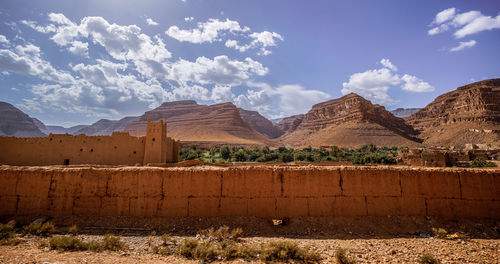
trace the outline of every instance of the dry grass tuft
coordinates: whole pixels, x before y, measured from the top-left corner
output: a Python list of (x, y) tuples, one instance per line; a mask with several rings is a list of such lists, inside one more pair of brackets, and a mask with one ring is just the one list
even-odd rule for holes
[(48, 236), (54, 232), (55, 230), (55, 225), (51, 222), (42, 223), (40, 222), (35, 222), (23, 227), (23, 234), (26, 235), (28, 234), (36, 236)]
[(424, 253), (416, 259), (419, 264), (440, 264), (441, 262), (432, 255), (433, 254), (428, 253)]
[(337, 262), (340, 264), (352, 264), (356, 263), (355, 261), (347, 256), (347, 250), (343, 248), (338, 248), (335, 255), (336, 257)]

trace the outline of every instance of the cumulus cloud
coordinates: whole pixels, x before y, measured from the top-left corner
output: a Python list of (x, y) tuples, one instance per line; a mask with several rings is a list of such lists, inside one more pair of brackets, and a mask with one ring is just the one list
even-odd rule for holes
[(150, 18), (149, 18), (147, 18), (146, 21), (148, 25), (156, 26), (160, 24), (156, 22), (152, 19)]
[(454, 52), (462, 50), (468, 48), (472, 47), (477, 44), (475, 40), (469, 40), (471, 41), (460, 42), (458, 46), (454, 47), (451, 48), (450, 51)]
[(245, 32), (251, 30), (247, 27), (241, 27), (237, 21), (226, 19), (226, 21), (221, 21), (217, 19), (210, 19), (206, 22), (202, 23), (198, 23), (197, 28), (189, 30), (181, 29), (176, 26), (172, 26), (164, 33), (178, 41), (185, 42), (198, 43), (219, 41), (219, 34), (226, 31), (234, 33), (237, 32)]
[(9, 40), (3, 35), (0, 34), (0, 43), (2, 43), (9, 44)]
[(349, 81), (343, 83), (343, 87), (341, 93), (345, 95), (351, 93), (356, 93), (360, 95), (374, 103), (389, 106), (398, 102), (389, 96), (388, 92), (391, 87), (400, 86), (401, 89), (411, 92), (431, 92), (435, 90), (430, 84), (414, 76), (407, 74), (405, 74), (401, 77), (394, 72), (398, 69), (387, 59), (383, 59), (379, 62), (385, 67), (378, 69), (368, 70), (364, 72), (352, 74), (349, 78)]
[(186, 17), (183, 19), (187, 22), (190, 22), (194, 20), (194, 17)]
[[(456, 30), (453, 34), (456, 39), (460, 39), (483, 31), (487, 31), (496, 29), (500, 29), (500, 14), (495, 17), (483, 15), (481, 12), (476, 10), (460, 13), (459, 14), (455, 8), (449, 8), (438, 13), (431, 24), (434, 27), (427, 31), (429, 35), (435, 35), (452, 29)], [(451, 49), (453, 51), (458, 51), (468, 47), (475, 46), (475, 42), (469, 41), (467, 42), (461, 42), (458, 46)]]
[(249, 44), (241, 45), (235, 40), (230, 39), (226, 41), (225, 46), (231, 48), (235, 49), (241, 52), (244, 52), (252, 48), (260, 48), (259, 53), (257, 54), (266, 56), (272, 53), (267, 47), (272, 47), (277, 46), (276, 40), (283, 40), (283, 37), (279, 34), (275, 32), (264, 31), (259, 33), (255, 32), (249, 35), (250, 38), (253, 39)]
[[(191, 61), (183, 59), (172, 61), (171, 56), (160, 36), (151, 37), (142, 32), (140, 27), (133, 25), (125, 26), (111, 23), (101, 17), (84, 17), (78, 22), (73, 22), (62, 14), (49, 14), (49, 25), (40, 25), (34, 22), (25, 22), (33, 29), (50, 35), (50, 39), (58, 46), (63, 47), (74, 54), (89, 57), (89, 48), (100, 45), (109, 56), (108, 59), (92, 59), (93, 63), (87, 64), (82, 63), (70, 64), (71, 72), (57, 70), (41, 57), (40, 49), (35, 46), (21, 46), (14, 50), (0, 50), (0, 70), (35, 76), (46, 82), (32, 87), (33, 98), (24, 100), (24, 108), (43, 109), (59, 108), (64, 111), (94, 115), (105, 113), (109, 115), (120, 113), (129, 113), (135, 108), (139, 113), (146, 107), (154, 107), (166, 101), (185, 99), (197, 99), (208, 103), (225, 101), (242, 102), (246, 99), (249, 105), (259, 105), (265, 109), (264, 99), (277, 94), (278, 89), (272, 89), (276, 92), (251, 91), (238, 98), (232, 92), (233, 87), (243, 85), (256, 77), (266, 75), (269, 70), (259, 62), (250, 58), (240, 60), (232, 59), (225, 55), (208, 58), (203, 56)], [(200, 32), (200, 39), (218, 39), (223, 32), (248, 32), (247, 28), (228, 20), (209, 25), (202, 25)], [(281, 36), (269, 32), (263, 35), (253, 35), (262, 47), (274, 46)], [(316, 94), (304, 89), (294, 89), (308, 98)]]
[(383, 66), (393, 71), (397, 71), (398, 70), (396, 66), (391, 63), (389, 59), (382, 59), (380, 62)]
[(6, 49), (0, 49), (0, 70), (19, 74), (35, 76), (43, 80), (51, 81), (61, 83), (70, 83), (74, 81), (74, 78), (68, 72), (57, 70), (47, 61), (41, 58), (40, 48), (32, 44), (27, 44), (23, 46), (21, 45), (16, 46), (14, 51)]
[(68, 49), (71, 53), (85, 57), (88, 57), (88, 43), (86, 43), (79, 41), (73, 41)]

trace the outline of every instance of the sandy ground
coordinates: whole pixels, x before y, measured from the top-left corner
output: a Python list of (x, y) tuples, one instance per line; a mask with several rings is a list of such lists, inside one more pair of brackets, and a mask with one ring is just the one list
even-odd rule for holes
[[(323, 258), (322, 263), (335, 263), (335, 251), (340, 247), (347, 249), (348, 255), (358, 263), (416, 263), (416, 258), (424, 252), (428, 252), (432, 254), (443, 263), (500, 263), (500, 239), (480, 239), (452, 240), (427, 237), (425, 238), (356, 239), (289, 239), (297, 242), (302, 246), (307, 246), (319, 252)], [(92, 252), (88, 251), (80, 252), (62, 252), (51, 250), (46, 247), (41, 247), (39, 243), (48, 239), (34, 238), (25, 238), (25, 243), (17, 246), (0, 246), (0, 263), (199, 263), (198, 261), (188, 260), (175, 256), (163, 257), (152, 252), (152, 246), (160, 244), (160, 236), (125, 236), (121, 239), (128, 244), (129, 250), (117, 252)], [(247, 243), (263, 243), (281, 238), (247, 237), (242, 239)], [(83, 239), (100, 239), (100, 235), (78, 235)], [(175, 241), (180, 241), (186, 237), (174, 236)], [(231, 263), (241, 263), (246, 261), (236, 260)]]

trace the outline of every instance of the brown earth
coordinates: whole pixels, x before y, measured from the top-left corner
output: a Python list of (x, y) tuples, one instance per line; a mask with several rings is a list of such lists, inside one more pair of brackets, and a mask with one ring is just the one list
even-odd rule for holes
[(481, 144), (494, 144), (498, 145), (500, 141), (500, 79), (492, 79), (478, 82), (457, 88), (456, 90), (441, 95), (423, 109), (406, 118), (406, 121), (416, 129), (421, 132), (420, 136), (426, 145), (439, 145), (448, 146), (453, 145), (462, 146), (468, 143)]
[(295, 115), (288, 117), (283, 118), (277, 125), (284, 133), (290, 133), (296, 130), (296, 129), (304, 119), (304, 115), (302, 114), (298, 114), (300, 115)]
[(343, 97), (314, 105), (310, 111), (304, 116), (303, 120), (294, 131), (288, 133), (279, 138), (280, 143), (292, 146), (305, 146), (310, 145), (314, 147), (333, 145), (354, 147), (366, 144), (384, 145), (409, 146), (418, 144), (417, 133), (413, 128), (405, 123), (403, 119), (395, 117), (382, 106), (378, 105), (374, 105), (369, 101), (356, 94), (352, 93)]
[(220, 142), (224, 142), (228, 144), (274, 145), (273, 141), (267, 137), (254, 130), (242, 119), (238, 110), (232, 103), (226, 103), (211, 105), (200, 105), (193, 101), (186, 101), (168, 102), (153, 110), (149, 111), (142, 115), (138, 121), (131, 124), (124, 130), (129, 132), (133, 135), (144, 136), (147, 121), (152, 121), (163, 120), (167, 122), (168, 135), (176, 140), (187, 141)]
[[(323, 259), (319, 263), (336, 263), (335, 253), (338, 248), (346, 248), (348, 257), (359, 263), (416, 263), (417, 257), (426, 252), (431, 254), (443, 263), (498, 263), (500, 246), (499, 225), (493, 221), (441, 221), (436, 219), (386, 217), (372, 218), (293, 218), (284, 226), (273, 226), (270, 221), (256, 218), (194, 218), (175, 221), (163, 219), (162, 223), (171, 223), (168, 227), (159, 229), (146, 226), (142, 229), (104, 229), (93, 226), (81, 226), (78, 238), (86, 241), (93, 240), (101, 240), (104, 233), (112, 233), (121, 236), (121, 240), (128, 245), (128, 249), (115, 252), (106, 251), (102, 252), (59, 252), (39, 245), (43, 242), (47, 243), (48, 238), (27, 237), (21, 238), (24, 242), (17, 246), (0, 246), (0, 263), (199, 263), (199, 261), (188, 260), (178, 256), (161, 256), (153, 252), (153, 247), (161, 244), (160, 234), (169, 233), (176, 244), (187, 238), (195, 238), (195, 233), (208, 227), (218, 227), (225, 224), (231, 227), (243, 227), (244, 232), (241, 243), (255, 245), (283, 239), (297, 242), (299, 246), (308, 247), (319, 253)], [(441, 239), (434, 237), (431, 227), (444, 228), (450, 234), (459, 234), (460, 237), (453, 239)], [(122, 218), (95, 219), (93, 223), (120, 222)], [(65, 234), (69, 227), (56, 224), (58, 234)], [(241, 263), (243, 260), (235, 260), (228, 263)], [(263, 261), (252, 261), (257, 264)], [(213, 263), (221, 263), (224, 261), (217, 261)]]

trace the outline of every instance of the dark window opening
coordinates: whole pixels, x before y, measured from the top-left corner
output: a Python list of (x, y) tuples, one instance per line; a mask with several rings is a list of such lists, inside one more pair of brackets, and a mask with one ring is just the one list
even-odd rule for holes
[(117, 146), (114, 146), (114, 149), (117, 149)]
[(155, 140), (155, 138), (152, 138), (153, 143)]
[(62, 143), (62, 140), (59, 140), (59, 143)]
[(69, 165), (69, 161), (71, 160), (67, 159), (64, 159), (64, 165)]
[(136, 154), (136, 151), (133, 151), (133, 154)]
[(52, 139), (54, 138), (50, 138), (50, 141), (54, 140)]
[(83, 150), (83, 148), (81, 148), (80, 151), (81, 153)]
[(90, 148), (90, 152), (93, 152), (95, 150), (91, 149)]

